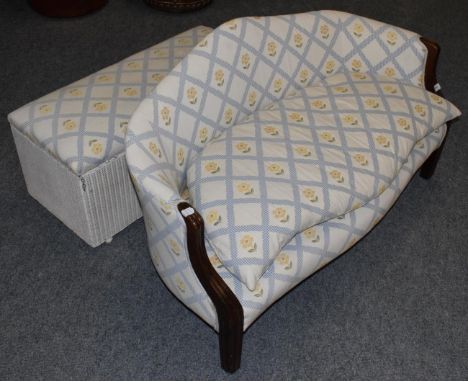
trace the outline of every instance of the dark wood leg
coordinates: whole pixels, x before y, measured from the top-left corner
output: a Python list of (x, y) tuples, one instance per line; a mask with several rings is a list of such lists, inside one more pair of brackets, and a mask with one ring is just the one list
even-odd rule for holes
[(243, 333), (243, 317), (236, 317), (231, 315), (228, 317), (224, 317), (218, 313), (219, 327), (219, 341), (221, 365), (224, 370), (230, 373), (235, 372), (240, 366), (242, 349)]
[(221, 366), (226, 371), (232, 373), (236, 371), (240, 366), (242, 347), (244, 318), (242, 306), (234, 294), (215, 270), (209, 260), (206, 251), (204, 237), (204, 223), (200, 214), (192, 207), (188, 203), (182, 202), (177, 206), (183, 217), (187, 227), (187, 244), (191, 265), (200, 282), (215, 306), (218, 318), (219, 330), (219, 339)]

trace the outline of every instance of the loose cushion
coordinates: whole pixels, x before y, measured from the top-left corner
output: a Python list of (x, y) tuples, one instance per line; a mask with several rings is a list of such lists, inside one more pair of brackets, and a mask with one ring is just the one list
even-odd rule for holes
[(146, 97), (174, 66), (191, 51), (193, 47), (211, 31), (209, 27), (199, 26), (173, 37), (80, 80), (27, 104), (9, 115), (10, 123), (63, 163), (75, 174), (82, 175), (124, 151), (124, 139), (130, 117), (142, 99)]
[(226, 267), (252, 290), (263, 273), (271, 264), (284, 246), (299, 232), (312, 236), (317, 232), (310, 227), (358, 208), (380, 195), (391, 183), (408, 157), (415, 143), (449, 120), (459, 115), (458, 109), (440, 97), (412, 84), (370, 74), (345, 72), (329, 77), (316, 85), (292, 91), (286, 97), (257, 111), (207, 144), (188, 169), (187, 182), (194, 205), (204, 216), (207, 239), (215, 252)]

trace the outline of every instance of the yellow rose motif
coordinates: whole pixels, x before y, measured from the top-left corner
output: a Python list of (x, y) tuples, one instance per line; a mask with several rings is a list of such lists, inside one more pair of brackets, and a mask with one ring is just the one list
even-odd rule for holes
[(313, 227), (306, 229), (303, 233), (305, 237), (313, 242), (317, 242), (320, 240), (320, 236), (318, 235), (317, 230)]
[(284, 172), (283, 168), (279, 165), (274, 163), (267, 166), (267, 170), (272, 173), (276, 175), (280, 175), (284, 173)]
[(108, 108), (107, 104), (106, 104), (102, 102), (97, 102), (93, 104), (93, 106), (94, 110), (100, 112), (104, 111)]
[(299, 146), (295, 148), (296, 153), (297, 153), (302, 156), (307, 157), (311, 155), (311, 152), (307, 147), (303, 146)]
[(210, 224), (212, 225), (216, 225), (219, 224), (221, 220), (221, 216), (219, 214), (216, 210), (213, 210), (209, 211), (206, 217), (206, 221)]
[(443, 102), (443, 98), (435, 94), (430, 94), (430, 98), (436, 103), (438, 104), (442, 104)]
[(325, 66), (325, 70), (327, 74), (331, 74), (334, 71), (336, 64), (334, 60), (330, 60), (326, 62)]
[(354, 126), (358, 124), (358, 121), (354, 116), (350, 115), (344, 115), (346, 116), (342, 117), (342, 121), (346, 124), (352, 125)]
[(151, 78), (154, 80), (158, 83), (164, 78), (164, 75), (160, 73), (156, 73), (152, 74)]
[(208, 162), (205, 166), (205, 170), (210, 173), (213, 174), (217, 173), (220, 169), (218, 163), (211, 161), (212, 162)]
[(168, 203), (161, 199), (160, 198), (159, 204), (160, 202), (160, 208), (162, 212), (166, 215), (170, 215), (172, 212), (172, 206)]
[(249, 145), (247, 143), (243, 142), (240, 142), (236, 144), (236, 149), (242, 153), (246, 153), (250, 151), (251, 149)]
[(132, 62), (127, 63), (127, 67), (131, 69), (139, 69), (140, 67), (140, 63), (132, 61)]
[(397, 88), (395, 86), (389, 85), (385, 85), (383, 88), (384, 92), (390, 94), (396, 94), (397, 92)]
[(309, 188), (305, 188), (302, 192), (303, 196), (310, 202), (314, 202), (318, 201), (318, 197), (313, 189)]
[(236, 20), (229, 20), (231, 21), (227, 21), (225, 24), (228, 28), (232, 30), (236, 30), (237, 28), (237, 24)]
[(199, 43), (198, 46), (204, 48), (202, 47), (206, 47), (208, 42), (207, 39), (205, 39)]
[(297, 48), (299, 48), (303, 46), (303, 38), (302, 34), (298, 33), (295, 33), (294, 36), (294, 43)]
[(356, 162), (362, 166), (366, 166), (368, 165), (368, 161), (365, 155), (358, 153), (359, 154), (355, 154), (353, 157)]
[(384, 72), (385, 76), (390, 77), (394, 77), (396, 74), (396, 72), (394, 68), (392, 67), (389, 67), (385, 68)]
[(357, 22), (355, 23), (354, 23), (352, 31), (355, 36), (357, 37), (361, 37), (364, 31), (364, 29), (361, 23)]
[(177, 242), (173, 239), (169, 239), (169, 246), (171, 251), (176, 255), (180, 255), (181, 251), (181, 250)]
[(351, 69), (355, 72), (360, 72), (360, 71), (362, 68), (362, 62), (358, 59), (353, 59), (351, 63)]
[(387, 188), (388, 187), (384, 184), (380, 185), (380, 186), (378, 190), (379, 195), (383, 193)]
[[(158, 57), (167, 57), (168, 54), (167, 49), (160, 49), (158, 48), (153, 51), (153, 54)], [(135, 63), (132, 63), (132, 68), (135, 69), (139, 68), (139, 64)]]
[(323, 23), (320, 27), (320, 33), (322, 38), (324, 39), (328, 39), (330, 31), (328, 25), (324, 24)]
[(376, 142), (380, 145), (384, 147), (388, 147), (390, 146), (390, 142), (388, 138), (382, 135), (380, 135), (376, 137)]
[(260, 283), (257, 283), (257, 284), (253, 292), (251, 292), (255, 295), (253, 296), (260, 298), (258, 297), (262, 297), (263, 293), (264, 293), (263, 288)]
[(250, 55), (248, 53), (244, 53), (241, 57), (241, 62), (243, 69), (248, 69), (250, 66)]
[(204, 127), (200, 129), (199, 134), (199, 138), (201, 143), (205, 143), (207, 141), (208, 137), (208, 129), (205, 127)]
[(256, 244), (254, 238), (250, 235), (246, 234), (240, 239), (240, 243), (241, 247), (249, 252), (254, 252), (256, 249)]
[(94, 139), (95, 140), (90, 140), (88, 143), (91, 149), (91, 152), (96, 155), (100, 155), (103, 151), (103, 145), (99, 141)]
[(128, 125), (128, 121), (122, 121), (124, 122), (120, 122), (119, 126), (123, 134), (126, 134), (127, 133)]
[(225, 122), (226, 124), (230, 124), (232, 122), (233, 116), (233, 110), (230, 108), (229, 108), (225, 111), (224, 116)]
[(181, 293), (185, 293), (186, 289), (186, 287), (183, 281), (178, 277), (176, 277), (176, 285), (179, 290)]
[(398, 38), (396, 33), (393, 31), (388, 31), (386, 35), (386, 40), (388, 44), (392, 45), (392, 46), (396, 44)]
[(414, 106), (414, 110), (422, 117), (424, 117), (426, 114), (426, 110), (424, 106), (419, 104), (417, 104)]
[(267, 45), (267, 49), (268, 55), (272, 57), (276, 55), (277, 51), (277, 47), (275, 42), (269, 42)]
[(289, 220), (289, 216), (287, 212), (284, 208), (280, 207), (279, 207), (277, 208), (276, 208), (272, 211), (273, 217), (283, 223), (288, 221)]
[(70, 94), (73, 96), (78, 97), (83, 95), (83, 91), (82, 93), (81, 89), (74, 88), (69, 91), (69, 95)]
[(99, 75), (101, 76), (97, 77), (97, 82), (101, 83), (106, 82), (110, 82), (112, 79), (113, 78), (109, 75)]
[(62, 124), (65, 130), (68, 131), (74, 130), (76, 128), (76, 124), (75, 121), (69, 119), (69, 120), (64, 121), (63, 124)]
[(245, 195), (251, 194), (253, 192), (253, 188), (250, 184), (246, 182), (238, 183), (236, 187), (238, 192)]
[(158, 147), (155, 142), (150, 142), (148, 146), (150, 151), (157, 157), (161, 157), (161, 153)]
[(418, 148), (423, 149), (424, 149), (425, 145), (423, 141), (422, 143), (421, 140), (417, 145)]
[(363, 73), (355, 72), (353, 74), (352, 72), (352, 77), (359, 80), (364, 80), (368, 77)]
[(297, 112), (293, 112), (289, 114), (289, 118), (293, 121), (296, 122), (303, 122), (303, 116), (299, 113)]
[(332, 178), (339, 183), (343, 183), (344, 181), (344, 177), (340, 171), (336, 170), (333, 170), (329, 173)]
[(45, 114), (50, 113), (52, 109), (51, 108), (49, 105), (45, 104), (46, 105), (41, 105), (39, 108), (40, 113)]
[(335, 141), (335, 137), (331, 133), (327, 132), (324, 132), (320, 134), (320, 137), (324, 140), (330, 143), (334, 142)]
[(160, 113), (161, 117), (167, 127), (171, 122), (171, 118), (170, 111), (168, 107), (164, 106), (161, 110)]
[(215, 81), (217, 85), (218, 86), (222, 86), (224, 83), (224, 71), (221, 69), (219, 69), (215, 71), (214, 76)]
[(189, 88), (188, 88), (186, 92), (187, 97), (189, 101), (191, 104), (195, 104), (197, 101), (197, 90), (193, 86)]
[(423, 85), (424, 81), (424, 75), (422, 74), (421, 73), (418, 77), (418, 85), (421, 86)]
[(123, 91), (126, 96), (136, 96), (138, 93), (137, 89), (133, 88), (125, 88), (124, 91)]
[(292, 265), (292, 263), (289, 257), (286, 253), (282, 252), (277, 256), (275, 260), (284, 270), (288, 270), (291, 269)]
[(339, 93), (343, 94), (348, 92), (350, 90), (346, 87), (342, 86), (337, 86), (339, 87), (335, 87), (334, 90), (338, 93)]
[(185, 152), (183, 148), (181, 148), (183, 147), (179, 148), (176, 155), (177, 155), (177, 161), (180, 166), (182, 166), (184, 162), (185, 158)]
[(191, 43), (191, 40), (189, 38), (183, 37), (177, 39), (177, 43), (181, 45), (186, 45)]
[(302, 69), (299, 74), (299, 79), (301, 83), (306, 83), (308, 81), (309, 77), (309, 71), (306, 69)]
[(371, 98), (367, 98), (364, 103), (369, 107), (374, 109), (379, 107), (379, 102), (375, 99)]
[(264, 129), (264, 131), (268, 134), (272, 136), (274, 136), (278, 135), (279, 132), (278, 129), (272, 126), (265, 126)]
[(217, 255), (213, 255), (209, 257), (209, 260), (211, 264), (214, 268), (221, 268), (222, 266), (222, 264), (220, 260)]
[(409, 130), (410, 126), (410, 124), (407, 119), (403, 118), (398, 118), (397, 121), (398, 126), (404, 129), (405, 130)]
[(321, 100), (316, 100), (311, 103), (311, 106), (317, 109), (322, 109), (326, 108), (326, 103)]
[(248, 98), (248, 102), (249, 106), (253, 107), (255, 104), (257, 99), (257, 95), (255, 91), (253, 91), (249, 93)]
[(279, 93), (282, 90), (283, 82), (281, 79), (276, 79), (273, 84), (274, 91), (275, 93)]

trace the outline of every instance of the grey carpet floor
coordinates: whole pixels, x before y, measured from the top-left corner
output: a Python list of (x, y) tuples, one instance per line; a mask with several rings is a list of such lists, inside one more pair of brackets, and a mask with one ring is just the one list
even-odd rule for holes
[[(402, 379), (466, 379), (468, 375), (468, 127), (466, 122), (468, 113), (468, 1), (439, 1), (263, 0), (213, 1), (212, 5), (199, 12), (182, 15), (165, 14), (147, 7), (142, 0), (112, 0), (99, 13), (76, 19), (47, 19), (33, 12), (24, 1), (1, 1), (0, 11), (0, 379)], [(236, 16), (290, 13), (322, 9), (339, 9), (371, 17), (416, 31), (439, 42), (443, 49), (438, 74), (446, 96), (466, 114), (453, 127), (436, 174), (429, 182), (416, 176), (387, 217), (353, 249), (299, 286), (265, 313), (245, 334), (242, 368), (234, 375), (223, 373), (218, 364), (217, 335), (177, 301), (161, 283), (150, 260), (141, 219), (116, 236), (111, 244), (91, 249), (27, 194), (6, 115), (17, 107), (181, 31), (199, 24), (214, 26)]]

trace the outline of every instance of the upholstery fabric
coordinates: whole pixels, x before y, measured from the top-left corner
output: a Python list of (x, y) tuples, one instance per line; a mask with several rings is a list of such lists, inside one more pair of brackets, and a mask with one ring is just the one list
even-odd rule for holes
[(153, 89), (164, 77), (192, 48), (199, 41), (212, 30), (207, 27), (199, 26), (131, 56), (118, 63), (101, 70), (68, 86), (53, 92), (30, 103), (13, 112), (9, 116), (10, 122), (40, 146), (62, 162), (76, 174), (81, 175), (123, 152), (124, 148), (124, 139), (130, 116), (144, 97), (151, 93)]
[[(207, 239), (223, 264), (252, 290), (265, 270), (270, 266), (284, 245), (298, 233), (325, 221), (360, 207), (384, 191), (391, 183), (408, 157), (415, 143), (441, 125), (459, 115), (458, 109), (444, 99), (417, 86), (385, 77), (362, 73), (344, 72), (329, 77), (313, 86), (293, 91), (283, 99), (255, 112), (244, 121), (226, 130), (218, 137), (209, 142), (188, 169), (187, 180), (194, 207), (204, 216)], [(312, 242), (318, 238), (307, 230)]]
[[(237, 123), (257, 109), (281, 98), (294, 88), (304, 87), (344, 70), (381, 74), (422, 86), (427, 51), (417, 34), (370, 19), (336, 11), (321, 11), (294, 15), (236, 19), (217, 28), (181, 61), (159, 85), (150, 97), (142, 101), (130, 120), (126, 143), (126, 159), (142, 206), (152, 260), (160, 276), (169, 289), (188, 307), (216, 329), (218, 321), (214, 307), (193, 271), (188, 257), (185, 224), (177, 209), (179, 201), (190, 201), (190, 196), (186, 189), (186, 171), (188, 165), (210, 140), (220, 134), (224, 129)], [(267, 307), (302, 280), (344, 251), (363, 236), (381, 218), (394, 202), (416, 170), (440, 143), (445, 133), (443, 125), (416, 146), (390, 187), (368, 204), (345, 215), (343, 219), (337, 218), (314, 227), (320, 238), (312, 245), (303, 245), (302, 235), (297, 236), (283, 249), (287, 256), (278, 256), (282, 263), (275, 262), (264, 274), (254, 291), (250, 291), (212, 255), (213, 264), (239, 299), (244, 309), (244, 328), (248, 327)], [(283, 79), (281, 91), (272, 98), (269, 91), (276, 77), (281, 75)], [(253, 107), (249, 106), (248, 96), (251, 87), (262, 96)], [(276, 63), (286, 56), (290, 57), (285, 73)]]

